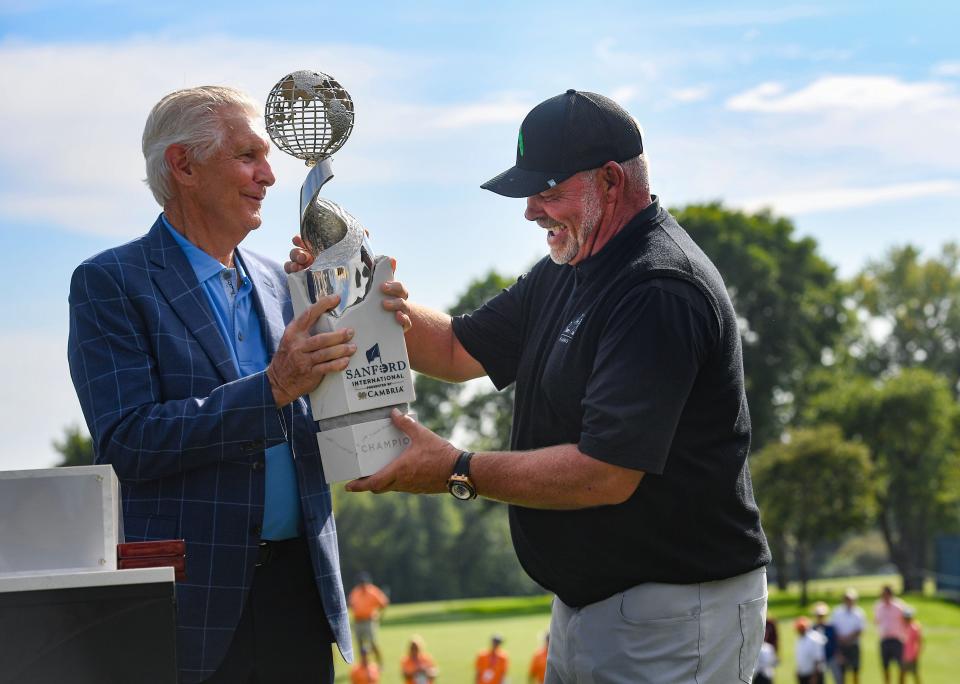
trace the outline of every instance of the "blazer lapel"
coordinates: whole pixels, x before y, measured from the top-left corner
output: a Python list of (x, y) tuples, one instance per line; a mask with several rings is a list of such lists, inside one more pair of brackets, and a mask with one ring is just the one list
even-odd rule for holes
[(151, 261), (155, 267), (152, 276), (158, 287), (185, 326), (197, 340), (222, 378), (228, 382), (239, 379), (231, 354), (224, 341), (209, 306), (207, 298), (182, 250), (169, 233), (159, 217), (148, 234), (151, 250)]
[(267, 348), (270, 358), (275, 354), (286, 325), (283, 319), (283, 301), (276, 289), (273, 277), (264, 268), (255, 256), (238, 248), (237, 252), (248, 275), (252, 280), (255, 299)]

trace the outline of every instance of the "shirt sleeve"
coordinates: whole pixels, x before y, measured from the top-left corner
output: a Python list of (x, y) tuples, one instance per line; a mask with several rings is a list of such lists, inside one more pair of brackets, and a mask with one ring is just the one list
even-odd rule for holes
[(227, 459), (248, 460), (267, 448), (286, 442), (287, 430), (281, 411), (277, 411), (267, 375), (263, 371), (220, 385), (204, 396), (168, 399), (163, 396), (160, 364), (149, 344), (150, 334), (121, 283), (102, 266), (87, 262), (76, 269), (71, 282), (68, 360), (73, 380), (95, 448), (95, 463), (111, 463), (121, 481), (127, 483), (157, 479)]
[(475, 311), (452, 319), (453, 332), (468, 353), (480, 363), (498, 390), (504, 389), (516, 379), (523, 340), (523, 321), (524, 299), (529, 286), (529, 274), (520, 277), (515, 284), (501, 292)]
[(719, 322), (713, 309), (697, 286), (681, 279), (659, 278), (636, 285), (624, 295), (609, 317), (601, 336), (583, 402), (583, 420), (579, 449), (587, 455), (612, 464), (656, 474), (663, 472), (678, 423), (691, 389), (703, 363), (719, 340)]

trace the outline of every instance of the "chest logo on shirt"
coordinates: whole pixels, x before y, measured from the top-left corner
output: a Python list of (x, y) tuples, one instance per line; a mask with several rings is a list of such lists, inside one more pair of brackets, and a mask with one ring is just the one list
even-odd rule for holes
[(570, 342), (584, 319), (586, 313), (582, 313), (566, 325), (559, 337), (559, 342), (565, 344)]

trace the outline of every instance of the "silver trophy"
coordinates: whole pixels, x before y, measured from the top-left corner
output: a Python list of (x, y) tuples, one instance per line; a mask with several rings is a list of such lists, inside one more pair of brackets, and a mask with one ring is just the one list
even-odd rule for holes
[(346, 141), (354, 126), (354, 107), (350, 95), (334, 78), (320, 72), (296, 71), (279, 80), (267, 97), (264, 119), (268, 133), (279, 149), (305, 161), (310, 169), (300, 192), (300, 237), (315, 259), (309, 269), (287, 276), (294, 310), (297, 316), (323, 295), (340, 294), (340, 303), (318, 321), (317, 331), (329, 331), (351, 326), (358, 350), (343, 373), (328, 375), (310, 395), (313, 415), (319, 426), (318, 438), (326, 479), (333, 482), (370, 475), (398, 455), (410, 440), (392, 425), (388, 415), (393, 407), (407, 414), (414, 393), (403, 333), (391, 314), (382, 308), (380, 296), (368, 296), (393, 275), (389, 256), (374, 257), (364, 226), (338, 204), (319, 196), (322, 186), (333, 177), (330, 158)]

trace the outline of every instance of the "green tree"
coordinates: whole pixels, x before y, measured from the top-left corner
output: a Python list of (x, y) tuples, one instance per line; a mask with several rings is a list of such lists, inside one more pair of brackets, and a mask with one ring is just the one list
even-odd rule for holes
[(885, 259), (871, 263), (853, 280), (849, 295), (868, 322), (857, 337), (849, 341), (848, 345), (859, 369), (866, 375), (877, 376), (902, 368), (923, 367), (944, 375), (949, 381), (955, 392), (960, 388), (960, 269), (960, 247), (952, 243), (944, 246), (938, 256), (923, 260), (917, 247), (905, 246), (891, 250)]
[(61, 460), (56, 466), (67, 466), (92, 465), (94, 461), (94, 452), (91, 438), (78, 425), (72, 425), (64, 429), (64, 436), (62, 441), (53, 441), (53, 448), (61, 454)]
[(960, 478), (960, 458), (957, 451), (958, 408), (947, 380), (925, 369), (914, 368), (902, 370), (881, 380), (860, 376), (834, 378), (834, 382), (811, 401), (807, 416), (812, 422), (829, 421), (841, 426), (847, 438), (861, 441), (868, 446), (874, 467), (877, 519), (893, 562), (901, 574), (905, 591), (920, 591), (931, 556), (931, 544), (934, 533), (955, 522)]
[(837, 541), (851, 531), (862, 529), (870, 518), (872, 507), (871, 467), (868, 449), (862, 444), (844, 440), (841, 430), (837, 425), (823, 425), (807, 429), (796, 429), (786, 434), (783, 442), (771, 442), (755, 456), (751, 464), (755, 487), (766, 530), (783, 536), (788, 542), (796, 561), (798, 578), (801, 584), (801, 605), (807, 604), (807, 582), (810, 578), (810, 562), (814, 545), (824, 541)]
[(803, 385), (801, 381), (810, 370), (821, 366), (826, 351), (833, 348), (851, 320), (844, 306), (843, 290), (834, 268), (818, 255), (814, 239), (796, 237), (793, 223), (766, 210), (751, 214), (726, 208), (716, 203), (690, 205), (672, 211), (678, 220), (715, 264), (723, 277), (738, 315), (743, 346), (745, 378), (752, 424), (754, 449), (759, 449), (772, 440), (778, 440), (795, 411)]

